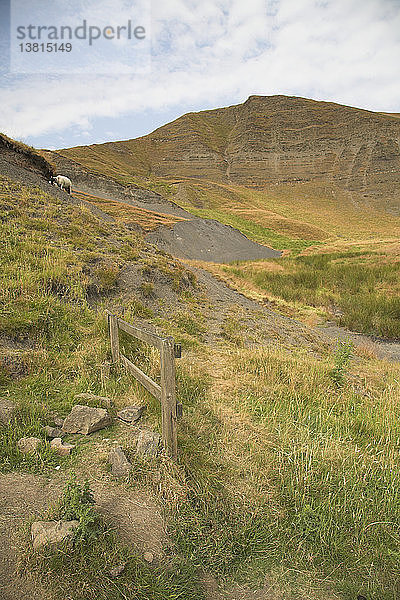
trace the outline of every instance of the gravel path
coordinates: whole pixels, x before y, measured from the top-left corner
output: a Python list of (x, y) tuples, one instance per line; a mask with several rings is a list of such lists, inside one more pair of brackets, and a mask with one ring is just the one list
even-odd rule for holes
[(141, 208), (164, 214), (182, 217), (187, 220), (175, 224), (173, 227), (160, 227), (155, 231), (148, 234), (146, 239), (163, 250), (179, 258), (208, 261), (218, 263), (231, 262), (237, 260), (254, 260), (281, 256), (281, 252), (254, 242), (232, 227), (222, 224), (216, 220), (197, 218), (174, 203), (164, 198), (159, 194), (134, 185), (128, 187), (123, 186), (109, 178), (91, 173), (77, 163), (54, 153), (50, 157), (56, 164), (59, 171), (68, 174), (72, 180), (74, 189), (104, 199), (110, 199), (120, 201)]
[(349, 340), (357, 346), (362, 346), (376, 353), (377, 358), (385, 359), (394, 362), (400, 362), (400, 342), (388, 340), (350, 331), (338, 326), (332, 322), (328, 322), (317, 328), (319, 330), (324, 334), (332, 338), (343, 340)]

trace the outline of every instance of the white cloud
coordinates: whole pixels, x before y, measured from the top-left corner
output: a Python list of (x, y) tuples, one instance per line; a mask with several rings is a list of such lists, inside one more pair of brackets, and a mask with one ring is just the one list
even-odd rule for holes
[[(28, 77), (1, 90), (0, 130), (17, 137), (36, 136), (73, 127), (89, 132), (93, 119), (101, 117), (119, 117), (129, 114), (136, 115), (145, 110), (160, 110), (189, 104), (218, 106), (244, 100), (250, 94), (289, 94), (334, 101), (377, 110), (400, 111), (400, 103), (398, 83), (400, 67), (400, 7), (397, 0), (273, 0), (203, 0), (154, 0), (152, 29), (153, 57), (151, 72), (142, 76), (88, 77), (69, 77), (61, 82), (54, 78)], [(113, 10), (115, 17), (115, 2), (103, 0), (101, 11)], [(128, 4), (124, 1), (121, 14), (126, 19)], [(99, 131), (99, 141), (105, 133)]]

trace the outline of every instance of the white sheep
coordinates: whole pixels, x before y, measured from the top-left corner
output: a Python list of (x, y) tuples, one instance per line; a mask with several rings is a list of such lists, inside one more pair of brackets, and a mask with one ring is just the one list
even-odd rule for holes
[(50, 184), (57, 185), (61, 190), (65, 189), (70, 195), (72, 190), (72, 185), (71, 181), (68, 177), (60, 175), (54, 177), (53, 178), (52, 176), (49, 182)]

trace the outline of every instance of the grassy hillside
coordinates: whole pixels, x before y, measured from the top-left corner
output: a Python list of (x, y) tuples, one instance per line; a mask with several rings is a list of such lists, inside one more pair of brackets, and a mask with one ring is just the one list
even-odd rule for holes
[[(80, 481), (88, 471), (93, 480), (107, 479), (106, 444), (118, 441), (135, 463), (131, 478), (118, 484), (122, 496), (134, 489), (153, 496), (162, 508), (168, 534), (163, 561), (151, 567), (111, 532), (107, 520), (90, 527), (72, 552), (26, 553), (20, 568), (29, 571), (36, 582), (46, 582), (51, 598), (141, 600), (204, 599), (203, 572), (218, 578), (221, 584), (242, 586), (241, 599), (251, 598), (244, 584), (264, 588), (280, 599), (354, 599), (358, 593), (375, 600), (394, 600), (400, 593), (398, 582), (400, 495), (397, 441), (400, 435), (398, 368), (340, 346), (334, 353), (325, 345), (290, 345), (282, 330), (283, 344), (248, 345), (249, 329), (236, 306), (221, 326), (223, 337), (211, 346), (206, 343), (211, 324), (205, 317), (210, 301), (178, 262), (146, 246), (142, 238), (116, 223), (104, 223), (86, 210), (2, 179), (1, 192), (1, 393), (19, 405), (15, 421), (0, 430), (1, 471), (21, 470), (47, 474), (67, 479), (72, 470)], [(151, 464), (135, 460), (133, 441), (118, 425), (74, 442), (78, 446), (71, 457), (56, 457), (44, 440), (37, 456), (20, 455), (15, 443), (23, 434), (43, 437), (42, 426), (69, 412), (77, 393), (88, 391), (113, 398), (114, 411), (137, 400), (148, 404), (146, 424), (159, 429), (159, 407), (121, 368), (108, 373), (106, 366), (109, 355), (103, 306), (122, 312), (127, 320), (144, 319), (184, 343), (183, 359), (178, 362), (178, 392), (185, 414), (179, 426), (179, 464), (175, 466), (162, 456)], [(126, 352), (157, 378), (157, 356), (122, 339)], [(107, 576), (107, 569), (120, 559), (128, 564), (118, 581)], [(160, 283), (168, 290), (168, 299), (155, 300), (153, 294)], [(129, 282), (124, 276), (136, 269), (140, 277)], [(175, 306), (171, 315), (165, 308)]]
[(400, 338), (398, 270), (399, 260), (400, 217), (377, 209), (364, 198), (357, 198), (354, 194), (327, 185), (321, 186), (314, 183), (282, 184), (260, 190), (208, 181), (153, 179), (151, 183), (141, 178), (141, 184), (154, 186), (158, 180), (158, 189), (168, 198), (195, 215), (218, 220), (239, 230), (254, 241), (284, 251), (284, 258), (275, 261), (225, 267), (223, 274), (236, 288), (273, 303), (277, 309), (307, 321), (314, 315), (313, 322), (324, 319), (336, 320), (340, 324), (352, 330), (384, 337)]
[(59, 152), (91, 169), (126, 182), (139, 179), (164, 179), (167, 183), (177, 179), (195, 182), (209, 181), (275, 192), (275, 186), (280, 186), (289, 200), (292, 192), (296, 196), (311, 187), (314, 198), (323, 202), (327, 199), (333, 201), (337, 211), (341, 210), (343, 198), (362, 209), (370, 206), (399, 214), (400, 156), (398, 145), (400, 127), (399, 116), (373, 112), (327, 102), (319, 102), (302, 98), (282, 96), (251, 96), (242, 104), (230, 107), (187, 114), (145, 136), (137, 139), (64, 149)]
[(398, 251), (393, 249), (400, 237), (399, 190), (398, 115), (372, 112), (334, 104), (284, 96), (268, 97), (252, 96), (243, 104), (222, 109), (188, 114), (140, 139), (66, 149), (59, 151), (96, 172), (110, 176), (125, 184), (134, 182), (155, 190), (197, 216), (214, 219), (238, 229), (252, 240), (284, 251), (284, 258), (279, 261), (282, 272), (263, 263), (225, 268), (225, 273), (243, 291), (274, 302), (277, 307), (301, 318), (315, 312), (319, 318), (332, 318), (352, 329), (386, 337), (399, 337), (398, 274)]

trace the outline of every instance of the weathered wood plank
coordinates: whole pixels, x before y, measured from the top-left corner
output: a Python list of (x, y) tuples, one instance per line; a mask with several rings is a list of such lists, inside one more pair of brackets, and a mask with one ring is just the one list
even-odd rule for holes
[(164, 338), (152, 333), (143, 330), (133, 326), (122, 319), (118, 318), (118, 325), (120, 329), (144, 342), (148, 343), (154, 346), (161, 351), (162, 346)]
[(120, 354), (119, 348), (119, 344), (118, 325), (116, 317), (110, 313), (108, 313), (108, 317), (110, 337), (110, 341), (112, 360), (113, 363), (116, 364), (119, 362)]
[(162, 393), (161, 387), (148, 376), (140, 369), (133, 364), (129, 359), (122, 354), (120, 354), (120, 359), (122, 363), (133, 375), (145, 388), (159, 400), (161, 401)]
[(174, 459), (177, 457), (177, 409), (175, 385), (175, 357), (174, 340), (171, 336), (164, 340), (161, 352), (161, 395), (162, 417), (162, 434), (164, 447), (167, 453)]

